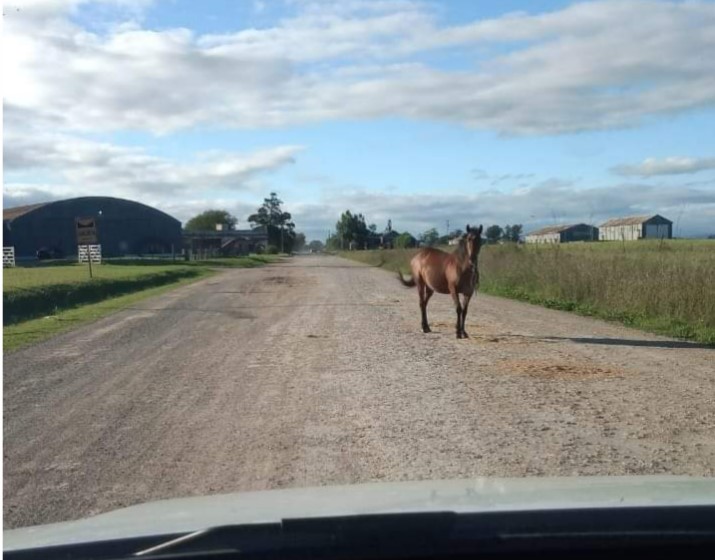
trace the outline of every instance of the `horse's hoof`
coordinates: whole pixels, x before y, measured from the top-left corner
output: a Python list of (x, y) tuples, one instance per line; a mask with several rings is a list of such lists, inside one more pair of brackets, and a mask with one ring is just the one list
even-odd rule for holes
[(462, 333), (462, 337), (465, 338), (469, 338), (469, 335), (465, 332), (463, 331)]
[(430, 333), (432, 332), (430, 328), (428, 327), (423, 327), (423, 333)]
[(458, 334), (457, 332), (456, 338), (459, 339), (463, 338), (462, 334), (460, 331)]

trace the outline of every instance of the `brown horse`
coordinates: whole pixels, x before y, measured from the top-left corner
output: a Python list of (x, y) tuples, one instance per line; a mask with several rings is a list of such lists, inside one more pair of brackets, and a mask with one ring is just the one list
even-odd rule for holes
[[(407, 287), (417, 286), (422, 319), (422, 330), (426, 333), (431, 332), (427, 319), (426, 309), (429, 301), (434, 292), (451, 295), (455, 304), (457, 315), (456, 332), (457, 338), (468, 338), (465, 328), (465, 320), (470, 300), (479, 284), (478, 257), (481, 246), (481, 235), (484, 227), (472, 228), (467, 224), (466, 232), (459, 241), (457, 248), (452, 254), (433, 248), (423, 248), (411, 259), (411, 280), (406, 280), (398, 271), (399, 280)], [(458, 297), (463, 294), (463, 303)]]

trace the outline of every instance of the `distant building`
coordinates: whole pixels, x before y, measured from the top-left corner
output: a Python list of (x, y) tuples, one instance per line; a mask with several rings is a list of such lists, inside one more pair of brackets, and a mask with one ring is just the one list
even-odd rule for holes
[(611, 219), (601, 225), (599, 229), (599, 240), (619, 241), (624, 240), (636, 240), (644, 238), (663, 239), (668, 239), (672, 238), (672, 221), (669, 220), (659, 215), (647, 215), (643, 216), (634, 216), (622, 218)]
[(201, 258), (212, 256), (229, 256), (246, 255), (250, 253), (259, 253), (265, 250), (268, 244), (268, 236), (267, 229), (262, 226), (253, 229), (241, 230), (233, 230), (226, 227), (218, 227), (214, 230), (202, 231), (183, 231), (183, 237), (184, 247), (189, 255)]
[(578, 224), (548, 226), (532, 232), (526, 235), (526, 243), (562, 243), (580, 241), (593, 241), (598, 240), (599, 236), (598, 228), (584, 223)]
[(181, 222), (158, 209), (133, 201), (118, 198), (98, 197), (82, 197), (4, 209), (3, 214), (4, 246), (15, 246), (16, 258), (34, 258), (40, 253), (46, 253), (56, 257), (69, 257), (78, 254), (75, 218), (94, 218), (97, 226), (98, 240), (102, 247), (102, 257), (110, 257), (126, 255), (151, 254), (179, 252), (181, 248)]

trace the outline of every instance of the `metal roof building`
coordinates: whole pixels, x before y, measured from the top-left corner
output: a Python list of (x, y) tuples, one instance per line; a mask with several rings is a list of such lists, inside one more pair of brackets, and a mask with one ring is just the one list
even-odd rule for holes
[(182, 246), (181, 225), (180, 221), (161, 211), (135, 201), (109, 197), (82, 197), (5, 209), (3, 213), (4, 246), (14, 246), (16, 258), (33, 258), (40, 249), (50, 251), (57, 256), (69, 256), (77, 254), (75, 219), (79, 217), (94, 217), (97, 224), (98, 237), (105, 257), (128, 255), (179, 252)]
[(584, 223), (579, 224), (559, 225), (548, 226), (532, 232), (526, 235), (526, 243), (562, 243), (578, 241), (593, 241), (598, 239), (598, 228)]
[(217, 229), (213, 231), (183, 231), (183, 237), (184, 247), (190, 255), (202, 258), (209, 256), (233, 256), (265, 251), (268, 245), (268, 232), (265, 225), (251, 229), (243, 230)]
[(656, 214), (652, 215), (632, 216), (628, 217), (611, 219), (602, 224), (599, 229), (599, 240), (635, 240), (645, 238), (663, 239), (664, 238), (668, 239), (672, 238), (672, 221)]

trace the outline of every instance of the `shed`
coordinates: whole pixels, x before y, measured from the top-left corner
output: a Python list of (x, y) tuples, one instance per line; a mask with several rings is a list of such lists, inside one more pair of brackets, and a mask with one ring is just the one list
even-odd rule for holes
[(15, 253), (18, 258), (34, 258), (39, 250), (46, 250), (56, 257), (77, 255), (77, 248), (75, 219), (79, 217), (93, 217), (96, 221), (99, 241), (104, 257), (140, 254), (150, 254), (178, 252), (181, 247), (181, 221), (157, 209), (135, 201), (110, 197), (81, 197), (5, 209), (3, 213), (4, 246), (15, 246)]
[(578, 241), (594, 241), (598, 239), (598, 228), (584, 223), (579, 224), (557, 225), (548, 226), (532, 232), (526, 235), (526, 243), (562, 243)]
[(599, 229), (599, 240), (619, 241), (626, 240), (636, 240), (644, 238), (657, 239), (668, 239), (672, 238), (672, 222), (661, 215), (651, 215), (635, 216), (611, 219), (602, 224)]

